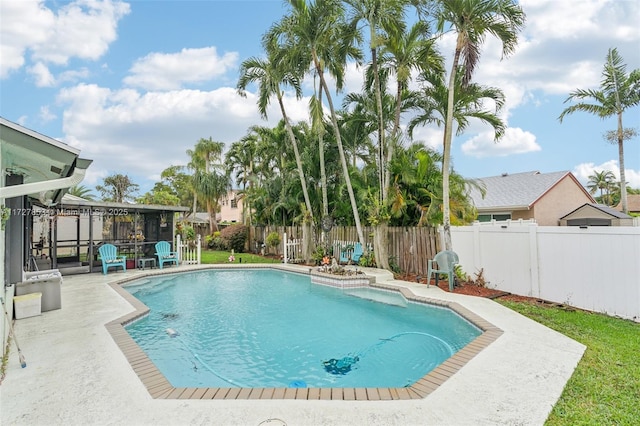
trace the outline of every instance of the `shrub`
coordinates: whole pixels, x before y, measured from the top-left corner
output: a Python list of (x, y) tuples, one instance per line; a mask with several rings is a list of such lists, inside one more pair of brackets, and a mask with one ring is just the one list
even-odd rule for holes
[(184, 241), (193, 240), (197, 239), (196, 238), (196, 233), (193, 227), (187, 224), (178, 224), (176, 227), (176, 233), (179, 233), (181, 237)]
[(325, 249), (320, 245), (318, 246), (317, 246), (313, 253), (311, 257), (314, 262), (316, 265), (320, 265), (322, 260), (326, 253), (325, 254)]
[(223, 242), (227, 250), (233, 250), (238, 253), (243, 253), (245, 249), (245, 246), (248, 234), (248, 229), (245, 225), (235, 224), (224, 228), (220, 233), (220, 238)]
[(372, 250), (367, 253), (367, 254), (362, 256), (359, 261), (358, 264), (363, 267), (376, 267), (376, 263), (375, 256), (374, 252)]
[(212, 235), (208, 235), (205, 237), (205, 241), (209, 249), (216, 250), (228, 250), (225, 240), (223, 240), (219, 231), (215, 231)]
[(280, 236), (276, 231), (269, 233), (266, 238), (266, 243), (268, 247), (272, 247), (274, 248), (279, 245), (281, 241)]

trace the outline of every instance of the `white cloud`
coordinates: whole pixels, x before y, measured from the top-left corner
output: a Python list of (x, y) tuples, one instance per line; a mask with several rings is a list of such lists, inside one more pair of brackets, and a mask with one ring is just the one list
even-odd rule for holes
[(31, 67), (28, 67), (27, 71), (34, 77), (36, 86), (39, 87), (53, 87), (55, 84), (55, 79), (49, 70), (49, 68), (41, 62), (37, 62), (36, 64)]
[[(150, 180), (171, 164), (186, 164), (187, 158), (185, 151), (193, 147), (199, 139), (211, 137), (215, 140), (225, 142), (227, 148), (246, 134), (248, 127), (262, 122), (257, 109), (255, 94), (248, 92), (246, 98), (241, 98), (233, 88), (222, 88), (210, 91), (186, 90), (141, 93), (132, 89), (112, 90), (94, 85), (81, 84), (61, 91), (57, 100), (65, 105), (64, 120), (65, 142), (82, 150), (82, 156), (94, 160), (93, 168), (96, 178), (108, 173), (123, 172), (140, 175)], [(284, 104), (293, 121), (306, 120), (308, 99), (297, 100), (286, 95)], [(269, 120), (263, 125), (274, 126), (282, 118), (277, 103), (273, 102), (268, 109)]]
[(73, 57), (92, 60), (97, 60), (107, 51), (110, 44), (117, 39), (117, 25), (119, 20), (130, 12), (129, 4), (117, 1), (77, 0), (60, 8), (56, 17), (49, 28), (46, 42), (32, 45), (34, 59), (61, 65), (66, 65), (69, 59)]
[(211, 80), (225, 74), (228, 70), (236, 67), (238, 62), (238, 54), (234, 52), (228, 52), (221, 56), (217, 52), (215, 46), (196, 49), (183, 49), (178, 53), (152, 53), (136, 61), (131, 70), (132, 75), (125, 78), (124, 83), (129, 86), (152, 90), (173, 90), (178, 89), (189, 83), (200, 83)]
[[(575, 166), (572, 172), (581, 183), (586, 186), (589, 180), (589, 176), (593, 176), (596, 172), (611, 171), (619, 182), (620, 178), (620, 170), (618, 161), (614, 160), (610, 160), (598, 165), (592, 162), (579, 164)], [(640, 188), (640, 170), (629, 169), (625, 168), (625, 179), (627, 182), (629, 187), (636, 188)]]
[(0, 78), (7, 78), (12, 71), (16, 71), (29, 62), (26, 57), (30, 52), (32, 60), (46, 64), (67, 65), (69, 58), (78, 58), (96, 60), (106, 52), (109, 46), (117, 37), (116, 29), (118, 21), (130, 12), (129, 4), (117, 1), (78, 0), (69, 3), (60, 8), (56, 14), (46, 7), (42, 0), (0, 1), (0, 14), (2, 18), (0, 29)]
[(464, 154), (480, 158), (487, 157), (496, 157), (527, 153), (541, 150), (541, 147), (537, 144), (535, 135), (519, 128), (507, 128), (504, 135), (498, 142), (494, 141), (494, 134), (492, 131), (488, 132), (483, 132), (473, 137), (464, 143), (461, 148)]
[(595, 38), (603, 36), (612, 37), (621, 41), (628, 41), (637, 40), (637, 26), (634, 22), (640, 13), (640, 7), (638, 3), (633, 1), (607, 0), (586, 0), (563, 2), (555, 0), (519, 0), (520, 4), (527, 13), (527, 33), (537, 38), (564, 40), (574, 40), (584, 38)]
[(413, 132), (413, 140), (422, 142), (426, 147), (433, 149), (439, 152), (442, 152), (443, 146), (443, 139), (444, 133), (443, 129), (432, 127), (416, 127)]
[(616, 46), (630, 69), (638, 68), (640, 64), (638, 45), (640, 41), (640, 26), (636, 25), (640, 13), (640, 3), (632, 1), (600, 0), (559, 1), (555, 0), (523, 0), (519, 2), (528, 17), (515, 52), (505, 60), (501, 60), (501, 43), (494, 37), (488, 37), (482, 49), (480, 64), (475, 78), (480, 83), (502, 88), (507, 96), (507, 111), (530, 99), (532, 91), (541, 91), (545, 94), (567, 95), (572, 89), (598, 87), (607, 50)]
[(57, 118), (56, 115), (51, 112), (48, 106), (44, 106), (40, 108), (40, 119), (44, 122), (49, 122)]

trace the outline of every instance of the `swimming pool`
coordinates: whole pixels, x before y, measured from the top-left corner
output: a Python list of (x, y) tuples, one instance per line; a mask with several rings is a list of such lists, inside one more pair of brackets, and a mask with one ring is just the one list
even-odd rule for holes
[(271, 269), (250, 270), (210, 270), (152, 277), (128, 284), (125, 289), (150, 308), (149, 314), (126, 326), (127, 331), (174, 387), (220, 387), (265, 388), (301, 387), (326, 388), (407, 387), (413, 384), (483, 332), (449, 309), (409, 302), (399, 293), (366, 288), (341, 290), (311, 283), (309, 275), (293, 274)]

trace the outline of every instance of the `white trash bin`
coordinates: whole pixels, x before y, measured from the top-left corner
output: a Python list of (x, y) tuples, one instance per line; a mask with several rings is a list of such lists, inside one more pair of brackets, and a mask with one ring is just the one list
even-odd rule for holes
[(41, 307), (42, 293), (38, 292), (19, 296), (15, 296), (13, 299), (14, 303), (14, 310), (16, 319), (21, 319), (41, 315)]

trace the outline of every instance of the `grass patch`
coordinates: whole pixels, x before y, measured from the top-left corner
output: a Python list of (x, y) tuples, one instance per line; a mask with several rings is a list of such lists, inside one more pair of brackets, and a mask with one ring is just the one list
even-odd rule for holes
[(548, 306), (539, 304), (504, 301), (498, 299), (497, 301), (510, 308), (585, 345), (587, 349), (557, 403), (553, 408), (545, 424), (551, 425), (637, 425), (640, 418), (640, 324), (629, 321), (600, 314), (577, 310), (567, 310), (560, 307)]
[[(201, 250), (201, 264), (218, 264), (229, 263), (229, 257), (232, 253), (229, 251)], [(250, 253), (234, 253), (235, 260), (234, 263), (281, 263), (280, 260), (266, 257)]]

